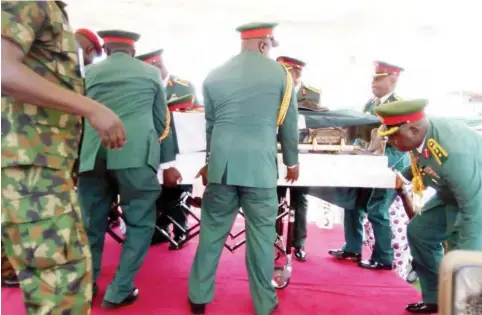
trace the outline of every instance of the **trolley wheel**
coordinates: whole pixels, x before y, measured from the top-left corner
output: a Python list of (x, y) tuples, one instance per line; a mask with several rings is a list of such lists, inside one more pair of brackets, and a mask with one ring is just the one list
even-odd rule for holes
[(272, 281), (273, 286), (278, 290), (286, 288), (289, 285), (290, 281), (290, 277), (285, 278), (285, 267), (275, 267), (274, 270), (274, 275)]

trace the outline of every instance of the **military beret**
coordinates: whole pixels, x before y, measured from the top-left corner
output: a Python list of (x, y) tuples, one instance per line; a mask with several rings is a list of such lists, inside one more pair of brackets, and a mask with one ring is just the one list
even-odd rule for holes
[(155, 62), (161, 60), (161, 57), (163, 53), (163, 49), (158, 49), (158, 50), (148, 53), (136, 56), (136, 58), (144, 62), (149, 63)]
[(106, 30), (102, 31), (99, 31), (98, 34), (103, 40), (104, 44), (115, 43), (121, 43), (128, 44), (132, 46), (134, 46), (136, 42), (140, 39), (140, 34), (135, 33), (126, 31), (118, 30)]
[(100, 42), (99, 38), (96, 33), (84, 28), (80, 28), (75, 31), (76, 34), (80, 34), (86, 37), (94, 46), (96, 50), (98, 56), (102, 55), (102, 46)]
[(277, 47), (278, 43), (275, 39), (273, 35), (273, 29), (279, 24), (277, 23), (255, 22), (244, 24), (236, 28), (236, 31), (240, 32), (241, 36), (241, 39), (246, 40), (246, 39), (265, 38), (270, 38), (272, 42), (273, 47)]
[(376, 77), (385, 76), (392, 74), (400, 75), (400, 72), (404, 71), (404, 68), (381, 61), (376, 61), (374, 62), (375, 68), (375, 72), (374, 76)]
[(283, 56), (279, 56), (276, 60), (281, 63), (287, 66), (288, 67), (292, 67), (302, 69), (306, 66), (306, 63), (298, 59), (293, 58), (291, 57)]
[(425, 118), (425, 114), (424, 109), (428, 103), (428, 100), (424, 99), (414, 99), (412, 100), (400, 100), (379, 105), (375, 110), (376, 114), (381, 120), (383, 125), (379, 130), (380, 135), (389, 135), (397, 131), (398, 127), (406, 123), (413, 123), (421, 120)]

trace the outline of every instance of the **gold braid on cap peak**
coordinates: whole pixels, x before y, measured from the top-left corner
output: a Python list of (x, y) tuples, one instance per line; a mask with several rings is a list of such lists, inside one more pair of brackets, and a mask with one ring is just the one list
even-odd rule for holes
[[(399, 126), (397, 126), (389, 127), (383, 124), (382, 124), (378, 129), (377, 131), (378, 135), (383, 137), (385, 136), (389, 136), (395, 133), (399, 130)], [(377, 114), (377, 116), (382, 122), (383, 123), (383, 117)], [(385, 129), (386, 127), (386, 131)]]
[[(395, 133), (399, 130), (399, 128), (398, 126), (390, 127), (384, 126), (386, 125), (382, 125), (378, 128), (378, 132), (377, 130), (379, 136), (389, 136)], [(387, 128), (385, 131), (384, 128)]]
[(158, 142), (160, 143), (164, 140), (166, 139), (169, 134), (170, 127), (171, 115), (169, 110), (167, 110), (166, 117), (166, 125), (164, 130), (160, 137)]
[(284, 71), (285, 69), (286, 75), (286, 87), (282, 101), (280, 107), (277, 118), (277, 125), (278, 127), (282, 125), (286, 117), (287, 111), (288, 111), (291, 99), (292, 91), (293, 86), (292, 77), (287, 67), (283, 64), (282, 64)]
[[(412, 201), (415, 203), (415, 196), (417, 196), (419, 201), (421, 201), (423, 196), (423, 192), (426, 188), (423, 182), (422, 174), (421, 173), (419, 168), (418, 167), (415, 156), (414, 156), (413, 152), (409, 151), (410, 161), (410, 166), (412, 174), (412, 193), (413, 191)], [(420, 214), (421, 212), (421, 205), (417, 205), (419, 206)], [(415, 204), (414, 205), (414, 209), (417, 209)]]

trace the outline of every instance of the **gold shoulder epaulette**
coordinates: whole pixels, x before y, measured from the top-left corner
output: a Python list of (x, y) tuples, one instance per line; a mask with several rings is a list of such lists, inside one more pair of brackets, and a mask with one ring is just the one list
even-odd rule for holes
[(185, 80), (181, 80), (181, 79), (176, 78), (175, 77), (174, 82), (182, 85), (188, 87), (190, 86), (190, 82)]
[(427, 146), (429, 150), (435, 159), (438, 165), (442, 165), (448, 158), (448, 153), (435, 139), (431, 138), (427, 141)]
[(314, 87), (305, 85), (304, 87), (308, 90), (312, 91), (316, 93), (321, 94), (321, 90)]

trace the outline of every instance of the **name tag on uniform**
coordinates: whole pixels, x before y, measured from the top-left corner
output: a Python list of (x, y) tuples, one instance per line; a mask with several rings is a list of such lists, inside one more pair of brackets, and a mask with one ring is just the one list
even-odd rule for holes
[(77, 49), (77, 54), (79, 66), (79, 75), (83, 78), (85, 78), (84, 59), (83, 58), (83, 50), (78, 44)]

